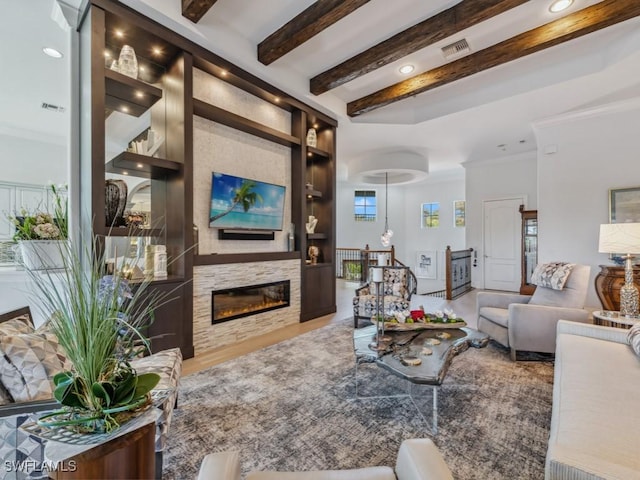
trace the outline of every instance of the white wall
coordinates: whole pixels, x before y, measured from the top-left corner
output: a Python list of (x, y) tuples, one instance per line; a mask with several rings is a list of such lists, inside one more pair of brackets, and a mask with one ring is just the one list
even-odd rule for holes
[(2, 181), (42, 185), (53, 184), (67, 184), (68, 155), (67, 149), (64, 145), (3, 134), (0, 134), (0, 177)]
[[(453, 223), (453, 200), (464, 200), (464, 178), (460, 176), (454, 179), (430, 180), (417, 184), (389, 186), (388, 203), (388, 216), (389, 226), (394, 232), (392, 242), (396, 249), (397, 258), (415, 270), (417, 251), (434, 250), (438, 252), (438, 278), (434, 280), (418, 279), (418, 293), (444, 289), (443, 252), (448, 244), (455, 250), (465, 248), (465, 228), (454, 228)], [(384, 229), (385, 213), (385, 186), (359, 185), (339, 182), (337, 186), (337, 247), (348, 248), (364, 248), (367, 243), (371, 249), (383, 249), (380, 243), (380, 237)], [(376, 190), (378, 217), (376, 222), (355, 222), (354, 217), (354, 190)], [(440, 202), (441, 226), (437, 228), (421, 229), (421, 203)]]
[[(336, 187), (337, 191), (336, 199), (337, 203), (336, 208), (336, 247), (341, 248), (364, 248), (368, 244), (371, 250), (382, 250), (380, 239), (384, 229), (385, 219), (385, 187), (377, 185), (365, 185), (351, 184), (344, 182), (338, 182)], [(388, 191), (388, 212), (389, 228), (394, 231), (392, 242), (396, 249), (396, 255), (404, 261), (403, 245), (398, 241), (403, 237), (404, 221), (402, 213), (405, 208), (403, 187), (390, 185)], [(371, 190), (376, 191), (377, 209), (377, 218), (375, 222), (356, 222), (354, 218), (354, 190)]]
[(466, 247), (474, 249), (477, 253), (477, 266), (472, 269), (472, 286), (476, 288), (484, 288), (483, 273), (483, 201), (493, 199), (507, 198), (514, 195), (524, 195), (527, 200), (525, 207), (530, 210), (538, 208), (537, 197), (537, 170), (536, 151), (487, 161), (462, 164), (466, 169), (466, 185), (465, 189), (466, 205)]
[[(402, 236), (404, 245), (405, 256), (401, 259), (416, 272), (418, 251), (436, 251), (437, 265), (437, 279), (418, 278), (418, 293), (423, 293), (445, 289), (445, 270), (444, 253), (448, 244), (454, 250), (465, 249), (465, 233), (466, 227), (454, 227), (454, 219), (453, 202), (459, 200), (465, 200), (465, 189), (464, 176), (460, 174), (458, 178), (439, 181), (435, 180), (429, 180), (425, 183), (404, 186), (405, 199), (404, 222), (405, 228)], [(436, 228), (421, 228), (421, 204), (433, 202), (440, 202), (440, 226)]]
[[(633, 187), (640, 186), (640, 137), (638, 129), (640, 122), (640, 98), (564, 116), (538, 123), (536, 129), (538, 146), (539, 208), (539, 262), (560, 260), (592, 265), (590, 288), (587, 299), (587, 306), (601, 308), (594, 286), (593, 280), (600, 269), (597, 265), (610, 263), (606, 254), (598, 253), (599, 224), (608, 223), (608, 192), (610, 188)], [(544, 154), (549, 148), (556, 149), (558, 153)]]

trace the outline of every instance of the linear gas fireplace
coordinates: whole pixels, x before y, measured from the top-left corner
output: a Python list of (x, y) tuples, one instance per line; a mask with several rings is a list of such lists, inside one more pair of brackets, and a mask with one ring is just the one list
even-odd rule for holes
[(290, 306), (290, 280), (283, 281), (212, 291), (212, 324), (217, 324), (230, 320), (256, 314), (262, 312), (273, 310)]

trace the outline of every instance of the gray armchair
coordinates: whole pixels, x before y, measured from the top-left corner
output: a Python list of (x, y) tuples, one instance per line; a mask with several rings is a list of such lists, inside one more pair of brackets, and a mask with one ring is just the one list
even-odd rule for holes
[(561, 319), (586, 323), (590, 314), (584, 308), (591, 266), (575, 265), (572, 270), (562, 291), (538, 286), (532, 296), (524, 295), (488, 292), (479, 292), (477, 296), (478, 329), (506, 347), (510, 348), (512, 360), (516, 360), (517, 350), (535, 352), (554, 353), (556, 344), (556, 324)]

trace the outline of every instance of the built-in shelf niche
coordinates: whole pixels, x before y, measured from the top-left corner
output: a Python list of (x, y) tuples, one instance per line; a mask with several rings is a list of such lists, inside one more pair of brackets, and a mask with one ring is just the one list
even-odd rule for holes
[(105, 166), (106, 172), (117, 174), (128, 175), (143, 178), (149, 178), (159, 179), (181, 171), (182, 165), (181, 163), (155, 157), (151, 157), (131, 152), (123, 152), (111, 160)]
[(105, 109), (113, 111), (117, 111), (137, 117), (143, 114), (159, 100), (162, 98), (162, 90), (154, 86), (109, 69), (105, 69), (105, 88), (106, 92), (105, 101)]

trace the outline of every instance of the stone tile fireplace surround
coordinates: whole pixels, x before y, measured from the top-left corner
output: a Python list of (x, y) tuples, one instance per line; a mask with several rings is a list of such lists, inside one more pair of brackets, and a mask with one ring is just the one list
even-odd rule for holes
[[(301, 298), (300, 293), (300, 261), (296, 259), (273, 261), (209, 265), (194, 267), (193, 283), (194, 297), (193, 311), (194, 325), (194, 344), (196, 356), (212, 349), (228, 345), (290, 325), (299, 323)], [(268, 283), (282, 280), (290, 280), (290, 306), (283, 308), (265, 312), (212, 325), (212, 316), (211, 299), (212, 291), (221, 290), (249, 285)]]

